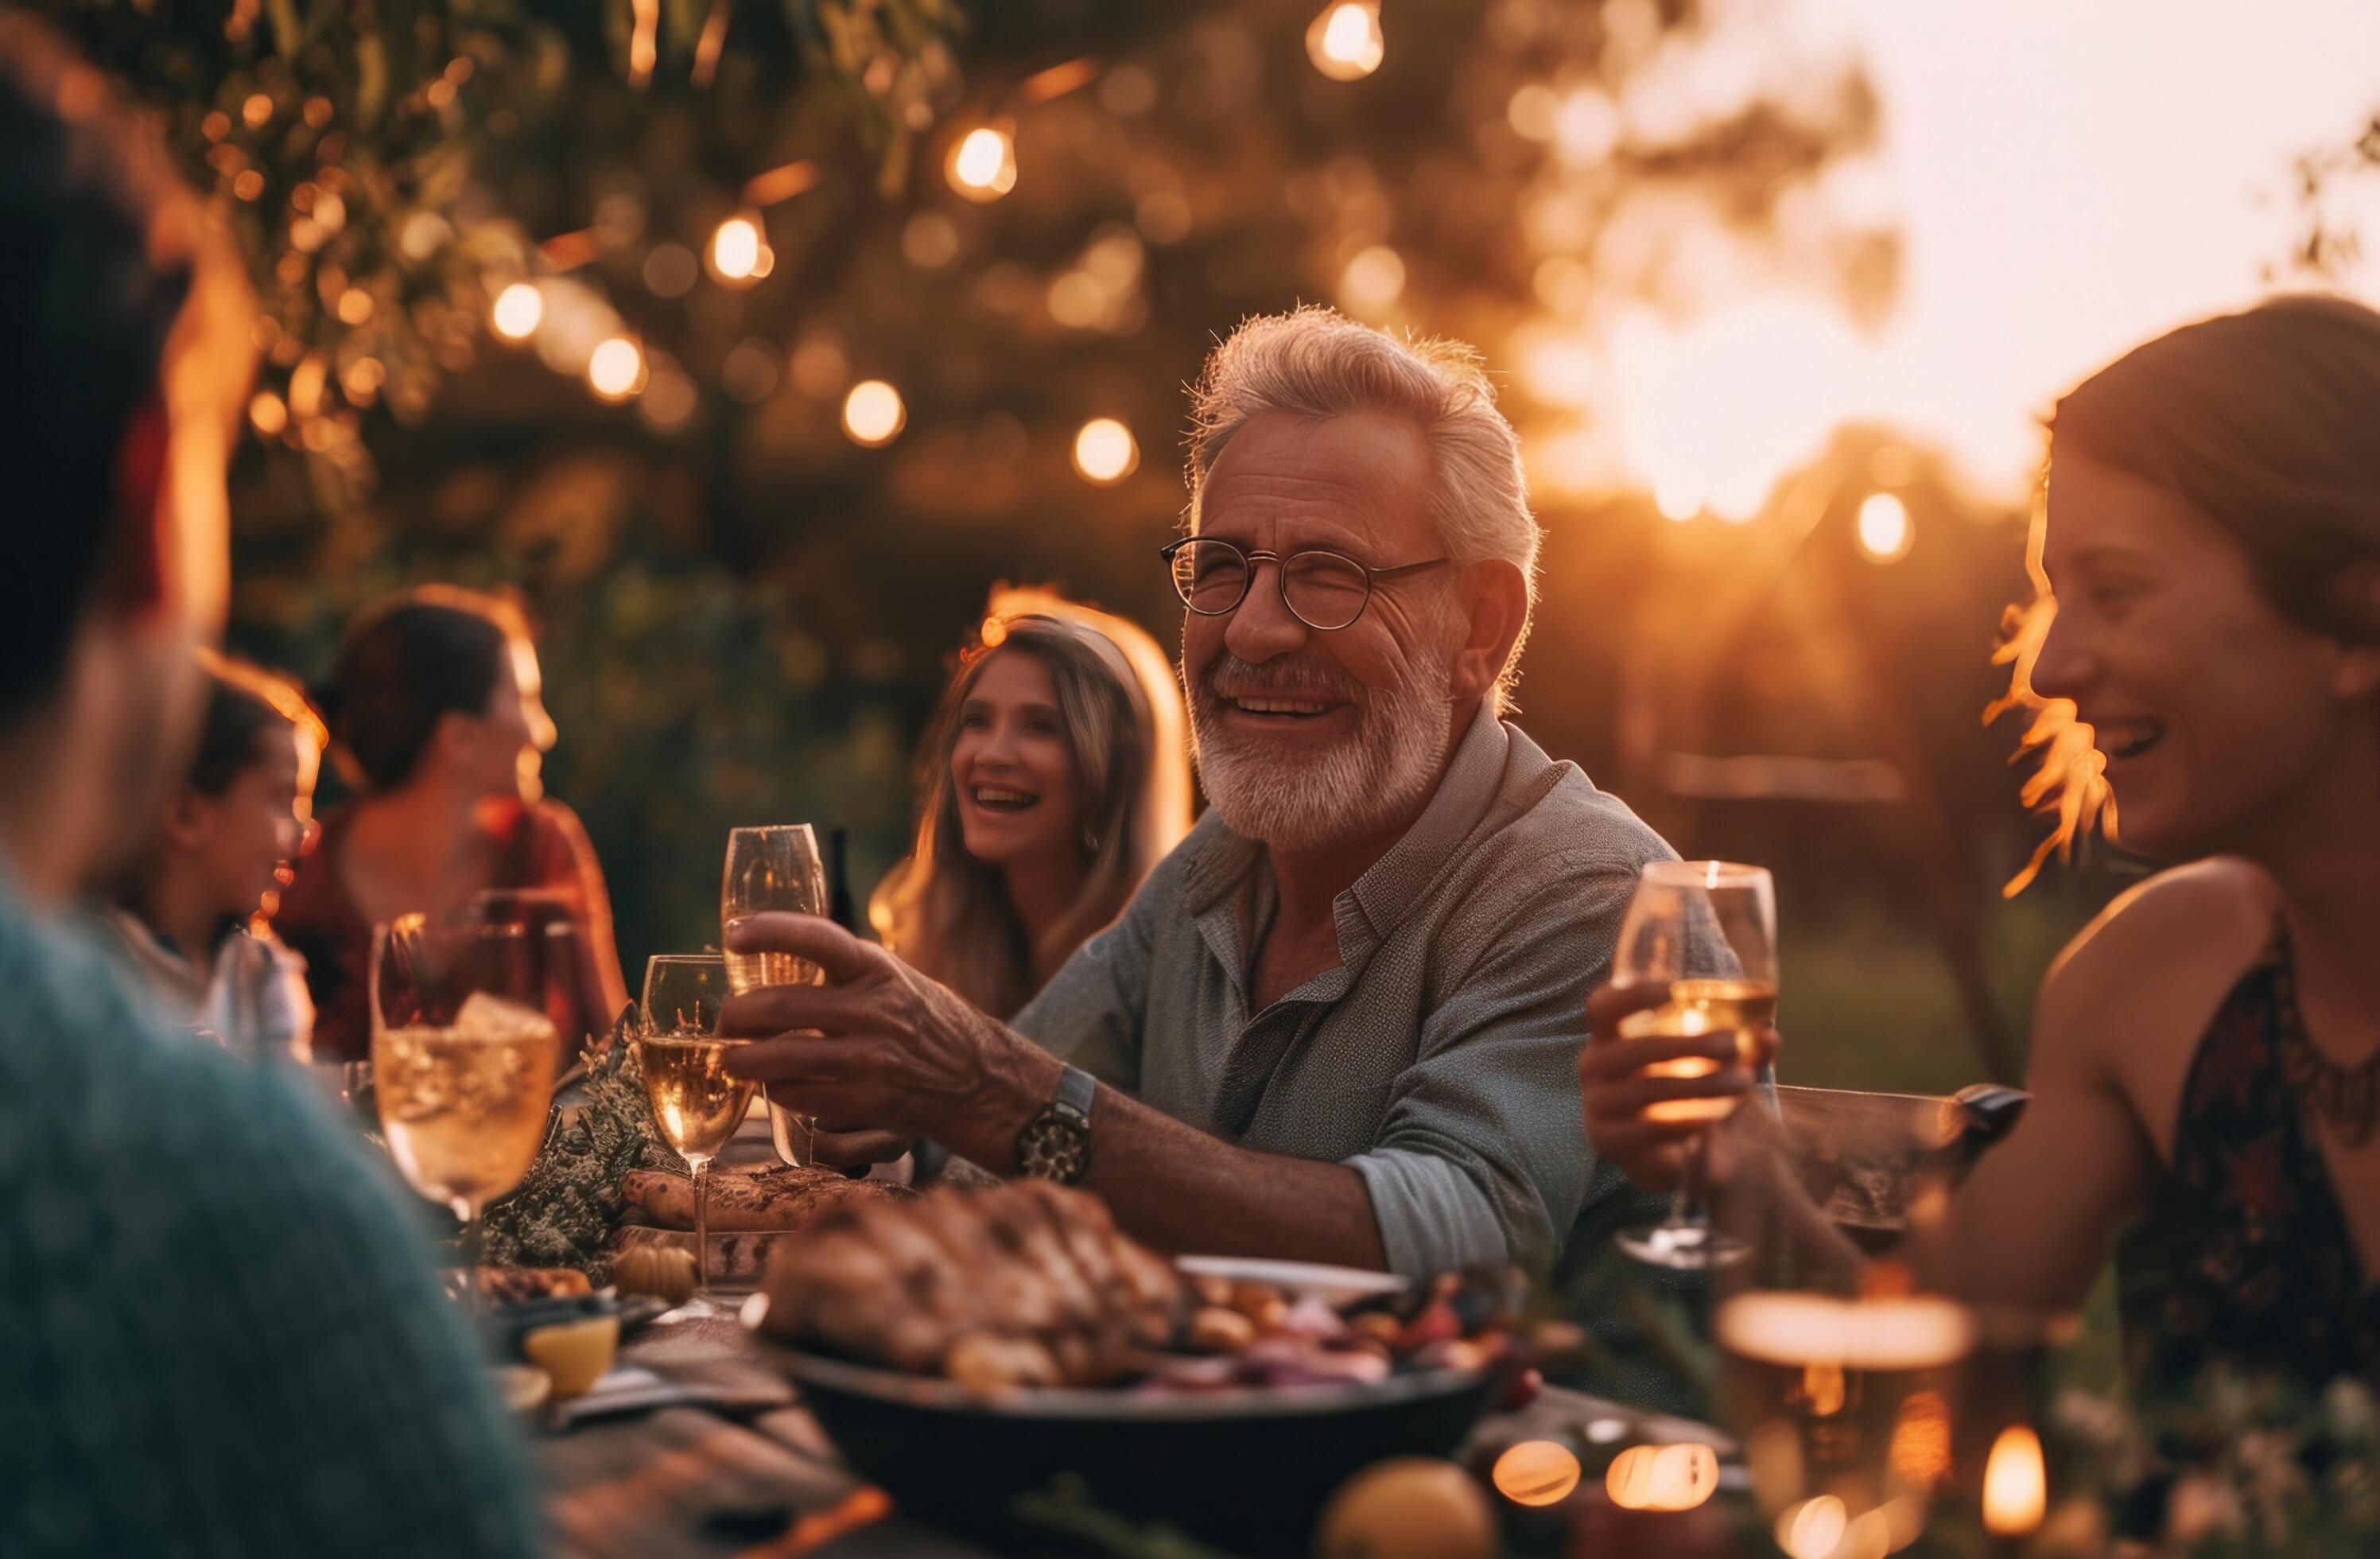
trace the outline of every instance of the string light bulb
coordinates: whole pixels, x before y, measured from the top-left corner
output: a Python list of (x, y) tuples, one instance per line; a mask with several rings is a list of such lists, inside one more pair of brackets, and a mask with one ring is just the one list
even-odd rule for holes
[(905, 408), (897, 388), (881, 380), (866, 380), (853, 386), (844, 401), (843, 420), (845, 432), (854, 442), (868, 447), (881, 446), (896, 437), (905, 423)]
[(516, 342), (527, 339), (537, 328), (544, 316), (543, 296), (533, 284), (524, 281), (512, 283), (500, 292), (492, 309), (492, 324), (496, 334), (504, 339)]
[(1013, 136), (1004, 125), (981, 125), (953, 143), (946, 164), (946, 176), (953, 189), (977, 203), (990, 203), (1014, 189), (1017, 176)]
[(765, 274), (763, 262), (766, 247), (758, 220), (747, 214), (740, 214), (722, 221), (713, 234), (707, 256), (710, 270), (720, 280), (732, 284), (749, 282)]
[(1314, 67), (1328, 79), (1342, 81), (1357, 80), (1378, 69), (1384, 58), (1385, 45), (1378, 0), (1336, 0), (1315, 18), (1306, 33), (1306, 48)]
[(646, 366), (643, 350), (628, 337), (614, 335), (598, 344), (590, 357), (586, 372), (589, 385), (598, 396), (609, 401), (623, 401), (634, 395), (645, 381)]
[(1139, 454), (1135, 438), (1124, 423), (1111, 418), (1099, 418), (1087, 422), (1078, 432), (1073, 446), (1073, 462), (1079, 475), (1095, 485), (1110, 485), (1128, 476), (1137, 466)]

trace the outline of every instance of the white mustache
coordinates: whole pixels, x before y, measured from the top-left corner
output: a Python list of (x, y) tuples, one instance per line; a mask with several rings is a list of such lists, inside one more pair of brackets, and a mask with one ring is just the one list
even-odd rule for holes
[(1228, 653), (1210, 667), (1204, 678), (1204, 690), (1210, 700), (1218, 700), (1245, 698), (1318, 696), (1322, 699), (1354, 702), (1361, 700), (1363, 689), (1351, 676), (1310, 663), (1248, 663)]

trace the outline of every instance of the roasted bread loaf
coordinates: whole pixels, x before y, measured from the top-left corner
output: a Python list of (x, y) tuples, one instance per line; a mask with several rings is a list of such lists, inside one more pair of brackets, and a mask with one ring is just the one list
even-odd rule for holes
[[(757, 1174), (715, 1171), (710, 1177), (707, 1222), (712, 1232), (777, 1231), (805, 1228), (826, 1213), (851, 1203), (906, 1196), (906, 1188), (877, 1181), (849, 1179), (838, 1171), (827, 1169), (778, 1168)], [(623, 1188), (628, 1202), (650, 1223), (667, 1228), (689, 1230), (695, 1226), (693, 1183), (687, 1176), (661, 1171), (635, 1170), (626, 1175)]]
[(764, 1285), (770, 1300), (763, 1329), (787, 1340), (913, 1372), (943, 1374), (974, 1389), (1108, 1383), (1132, 1372), (1146, 1352), (1169, 1339), (1183, 1310), (1183, 1285), (1172, 1264), (1122, 1235), (1098, 1198), (1040, 1181), (1025, 1180), (988, 1188), (943, 1188), (905, 1200), (868, 1200), (838, 1210), (773, 1252)]

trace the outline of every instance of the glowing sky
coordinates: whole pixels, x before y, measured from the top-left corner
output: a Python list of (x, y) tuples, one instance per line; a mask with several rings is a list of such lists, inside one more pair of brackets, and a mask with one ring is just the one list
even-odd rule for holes
[[(2000, 487), (2020, 479), (2039, 452), (2033, 420), (2060, 390), (2136, 341), (2191, 318), (2250, 301), (2266, 290), (2259, 267), (2286, 254), (2294, 217), (2287, 189), (2292, 157), (2307, 149), (2345, 144), (2380, 105), (2380, 6), (2358, 0), (1998, 0), (1973, 6), (1911, 0), (1807, 0), (1819, 24), (1843, 28), (1863, 52), (1883, 97), (1888, 162), (1907, 242), (1900, 300), (1882, 336), (1860, 352), (1850, 397), (1945, 438), (1977, 478)], [(2369, 298), (2376, 268), (2367, 260), (2352, 285)], [(2380, 220), (2366, 221), (2366, 250), (2380, 250)]]
[[(2038, 418), (2063, 389), (2133, 344), (2182, 322), (2251, 302), (2269, 289), (2262, 268), (2285, 261), (2300, 222), (2289, 184), (2298, 154), (2347, 146), (2380, 105), (2380, 3), (2311, 0), (1787, 0), (1797, 42), (1857, 50), (1881, 96), (1885, 131), (1874, 199), (1899, 214), (1905, 253), (1898, 302), (1876, 334), (1861, 335), (1824, 299), (1775, 294), (1732, 298), (1693, 321), (1630, 318), (1602, 345), (1612, 398), (1606, 406), (1625, 481), (1655, 491), (1666, 513), (1751, 519), (1777, 477), (1816, 454), (1842, 420), (1877, 418), (1947, 446), (1983, 495), (2017, 498), (2040, 459)], [(2380, 176), (2351, 186), (2366, 249), (2380, 255)], [(1521, 352), (1520, 368), (1538, 384), (1564, 380), (1563, 359)], [(2380, 296), (2380, 264), (2368, 259), (2344, 286), (2368, 298)], [(1559, 444), (1534, 451), (1551, 475)]]

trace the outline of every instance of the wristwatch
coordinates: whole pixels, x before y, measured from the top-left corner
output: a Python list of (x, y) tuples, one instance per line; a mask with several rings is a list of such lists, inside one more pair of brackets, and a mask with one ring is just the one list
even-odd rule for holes
[(1082, 1181), (1090, 1163), (1090, 1114), (1096, 1092), (1096, 1080), (1080, 1067), (1066, 1066), (1052, 1098), (1025, 1124), (1016, 1139), (1016, 1154), (1021, 1173), (1069, 1186)]

